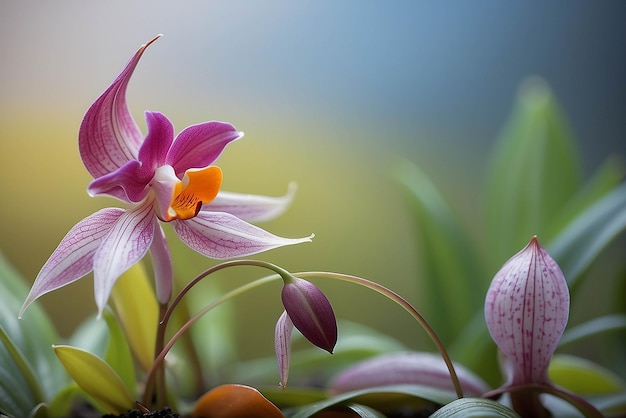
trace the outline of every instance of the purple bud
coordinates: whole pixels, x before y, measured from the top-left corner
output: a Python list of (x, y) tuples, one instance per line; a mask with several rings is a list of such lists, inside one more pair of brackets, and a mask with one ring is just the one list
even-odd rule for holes
[(282, 300), (286, 311), (294, 325), (311, 343), (331, 353), (332, 353), (337, 340), (337, 326), (335, 316), (332, 307), (324, 294), (316, 287), (308, 281), (291, 276), (289, 280), (285, 280), (285, 284), (282, 290)]
[(565, 278), (558, 265), (541, 246), (535, 235), (526, 247), (506, 262), (496, 274), (488, 290), (485, 303), (485, 318), (490, 334), (501, 351), (506, 357), (508, 380), (509, 386), (530, 383), (549, 384), (547, 371), (550, 360), (566, 327), (569, 311), (569, 292)]

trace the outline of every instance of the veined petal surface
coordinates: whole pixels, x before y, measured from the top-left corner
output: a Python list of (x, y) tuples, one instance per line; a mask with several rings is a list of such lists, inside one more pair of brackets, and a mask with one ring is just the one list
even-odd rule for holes
[(196, 217), (183, 221), (176, 220), (172, 222), (174, 228), (180, 239), (191, 248), (208, 257), (216, 259), (223, 259), (250, 255), (282, 246), (291, 245), (311, 241), (312, 236), (304, 238), (294, 239), (279, 237), (246, 222), (229, 213), (200, 211)]
[(164, 164), (168, 152), (174, 139), (174, 127), (167, 117), (160, 112), (146, 111), (145, 114), (148, 132), (144, 141), (139, 150), (138, 157), (142, 164), (142, 168), (146, 176), (152, 177), (156, 169)]
[(110, 295), (112, 288), (119, 276), (140, 260), (146, 254), (152, 243), (155, 228), (156, 218), (154, 214), (152, 201), (148, 200), (124, 213), (117, 221), (102, 241), (94, 257), (93, 267), (94, 271), (94, 289), (96, 301), (100, 314), (105, 306)]
[(93, 258), (103, 238), (111, 229), (116, 222), (124, 213), (124, 209), (114, 208), (108, 208), (100, 210), (77, 223), (66, 235), (41, 269), (20, 311), (19, 317), (31, 303), (42, 295), (71, 283), (81, 278), (90, 272), (93, 267)]
[(159, 35), (140, 47), (120, 74), (98, 99), (93, 103), (84, 116), (79, 132), (79, 149), (81, 157), (88, 171), (95, 179), (116, 170), (132, 159), (137, 159), (138, 153), (143, 137), (127, 107), (125, 94), (130, 79), (136, 66), (147, 47), (160, 37)]
[(275, 329), (275, 348), (280, 378), (280, 387), (285, 388), (288, 379), (290, 359), (291, 337), (294, 325), (286, 311), (283, 311), (276, 324)]
[(145, 198), (148, 192), (147, 183), (150, 179), (143, 175), (140, 162), (136, 160), (130, 160), (118, 169), (112, 172), (95, 179), (90, 183), (87, 189), (88, 193), (92, 197), (98, 195), (107, 195), (113, 197), (130, 204), (139, 202)]
[(166, 164), (173, 166), (178, 177), (181, 179), (185, 171), (191, 168), (203, 168), (212, 165), (221, 154), (228, 143), (243, 137), (243, 133), (236, 130), (235, 126), (224, 122), (211, 121), (189, 126), (181, 131), (176, 138), (169, 151), (166, 158)]
[(201, 211), (224, 212), (229, 213), (248, 222), (261, 222), (273, 219), (282, 214), (289, 206), (294, 198), (297, 187), (295, 183), (291, 183), (286, 194), (283, 196), (276, 197), (248, 194), (243, 194), (220, 191), (214, 200), (208, 204), (202, 206)]
[(547, 370), (549, 363), (567, 324), (569, 312), (569, 291), (564, 277), (558, 265), (541, 246), (535, 236), (526, 247), (506, 262), (496, 274), (488, 290), (485, 303), (485, 318), (490, 334), (509, 362), (510, 380), (511, 384), (548, 383)]

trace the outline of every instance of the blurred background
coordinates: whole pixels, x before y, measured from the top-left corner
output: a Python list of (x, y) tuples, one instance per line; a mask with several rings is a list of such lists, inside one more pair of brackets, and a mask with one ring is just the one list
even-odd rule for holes
[[(226, 1), (40, 2), (0, 2), (0, 196), (0, 249), (30, 283), (68, 229), (100, 207), (119, 205), (106, 198), (89, 198), (85, 191), (90, 179), (78, 155), (77, 131), (85, 111), (118, 74), (138, 47), (158, 33), (165, 34), (144, 55), (129, 86), (128, 103), (142, 130), (144, 109), (163, 111), (179, 129), (210, 119), (229, 121), (247, 134), (244, 139), (231, 145), (221, 159), (226, 191), (282, 196), (291, 180), (299, 183), (297, 198), (285, 216), (261, 226), (281, 236), (298, 237), (316, 233), (313, 243), (279, 249), (259, 256), (293, 271), (326, 270), (360, 275), (388, 286), (419, 305), (420, 277), (413, 223), (398, 185), (390, 178), (391, 167), (400, 156), (416, 162), (431, 176), (480, 240), (482, 185), (490, 149), (511, 112), (519, 85), (530, 76), (544, 77), (561, 103), (581, 146), (587, 176), (612, 154), (625, 155), (626, 67), (626, 4), (619, 2), (558, 1), (542, 4), (477, 1), (472, 2), (278, 1), (262, 2)], [(319, 281), (340, 317), (382, 329), (412, 347), (429, 346), (422, 331), (399, 308), (377, 296), (349, 285)], [(273, 325), (281, 311), (278, 285), (245, 296), (233, 303), (238, 327), (234, 330), (243, 352), (273, 353)], [(91, 277), (40, 299), (65, 336), (85, 317), (95, 312)], [(174, 248), (175, 257), (195, 274), (214, 264), (182, 246)], [(224, 273), (224, 287), (244, 282), (266, 272), (243, 269)], [(620, 256), (623, 245), (611, 254)]]

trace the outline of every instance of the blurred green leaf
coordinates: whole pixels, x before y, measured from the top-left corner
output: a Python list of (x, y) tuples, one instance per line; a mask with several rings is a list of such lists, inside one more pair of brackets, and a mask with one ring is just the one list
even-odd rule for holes
[[(40, 402), (48, 402), (68, 381), (67, 377), (49, 347), (58, 341), (54, 326), (36, 302), (24, 314), (24, 320), (18, 320), (17, 315), (28, 292), (27, 286), (17, 273), (0, 254), (0, 293), (2, 300), (0, 307), (0, 325), (8, 339), (4, 342), (14, 347), (27, 365), (20, 369), (4, 343), (0, 345), (0, 409), (6, 414), (17, 417), (28, 416)], [(29, 382), (32, 378), (24, 375), (25, 367), (31, 370), (36, 382)]]
[(115, 317), (109, 310), (104, 312), (104, 318), (109, 329), (109, 333), (110, 337), (108, 343), (106, 353), (104, 359), (119, 376), (131, 394), (135, 394), (136, 390), (136, 384), (134, 367), (132, 354), (126, 339), (125, 335)]
[(581, 395), (596, 395), (615, 394), (626, 390), (626, 385), (618, 376), (609, 370), (601, 366), (586, 359), (569, 355), (559, 354), (553, 356), (549, 366), (549, 376), (553, 383), (571, 392)]
[(91, 396), (108, 412), (123, 413), (133, 408), (135, 405), (133, 398), (117, 373), (106, 363), (100, 358), (84, 350), (69, 346), (63, 346), (59, 345), (53, 347), (55, 353), (71, 377), (87, 394)]
[[(370, 407), (387, 415), (400, 412), (405, 413), (409, 411), (430, 411), (455, 399), (454, 394), (424, 386), (412, 385), (389, 385), (391, 386), (378, 387), (343, 393), (324, 400), (300, 407), (285, 410), (285, 415), (290, 418), (303, 418), (312, 416), (317, 413), (350, 403), (360, 404)], [(276, 404), (281, 404), (264, 390), (265, 395)]]
[(418, 227), (420, 243), (419, 247), (423, 278), (420, 282), (422, 292), (419, 296), (428, 320), (444, 343), (449, 341), (463, 329), (474, 314), (482, 305), (484, 291), (488, 285), (488, 280), (480, 263), (481, 258), (463, 230), (459, 221), (437, 188), (420, 168), (407, 160), (400, 160), (394, 167), (394, 176), (407, 191), (410, 204), (414, 211), (414, 218)]
[(578, 216), (556, 237), (547, 246), (548, 250), (551, 255), (558, 263), (568, 281), (569, 287), (573, 288), (581, 275), (604, 248), (620, 233), (626, 228), (626, 184), (622, 184), (604, 196)]
[(530, 79), (522, 86), (513, 112), (497, 144), (488, 173), (485, 210), (489, 247), (494, 262), (499, 265), (523, 247), (533, 235), (539, 235), (543, 241), (549, 240), (550, 226), (559, 216), (563, 207), (574, 195), (581, 185), (581, 162), (569, 129), (551, 92), (544, 82), (538, 79)]
[(428, 417), (431, 418), (487, 418), (491, 417), (496, 418), (521, 418), (516, 412), (497, 402), (488, 399), (472, 398), (460, 398), (444, 406)]
[(565, 331), (559, 343), (559, 347), (576, 342), (589, 337), (595, 337), (599, 334), (619, 330), (626, 331), (626, 314), (613, 314), (596, 318), (570, 328)]
[(577, 191), (573, 198), (568, 202), (564, 206), (561, 213), (556, 220), (551, 223), (548, 236), (555, 236), (561, 231), (578, 216), (598, 201), (616, 188), (624, 178), (624, 169), (623, 160), (614, 157), (606, 160), (589, 181), (587, 181), (581, 189)]

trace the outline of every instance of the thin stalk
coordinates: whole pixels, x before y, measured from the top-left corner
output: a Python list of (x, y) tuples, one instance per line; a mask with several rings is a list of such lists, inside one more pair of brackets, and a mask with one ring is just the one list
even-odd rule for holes
[[(176, 342), (188, 329), (204, 315), (214, 308), (227, 301), (239, 295), (262, 285), (282, 278), (278, 273), (273, 275), (264, 277), (239, 287), (231, 291), (216, 299), (192, 317), (182, 326), (178, 330), (163, 347), (159, 354), (155, 358), (153, 364), (148, 372), (146, 379), (146, 388), (149, 388), (154, 380), (158, 377), (159, 370), (163, 369), (163, 365), (165, 358)], [(148, 392), (144, 392), (145, 397)], [(145, 398), (143, 402), (148, 402)]]
[(422, 327), (434, 343), (445, 363), (447, 367), (458, 398), (463, 398), (463, 393), (462, 388), (452, 362), (444, 346), (439, 338), (420, 312), (415, 309), (412, 305), (397, 293), (377, 283), (355, 276), (345, 274), (329, 272), (300, 272), (293, 275), (300, 278), (314, 277), (318, 277), (336, 279), (357, 284), (375, 291), (393, 301), (399, 305), (409, 313)]

